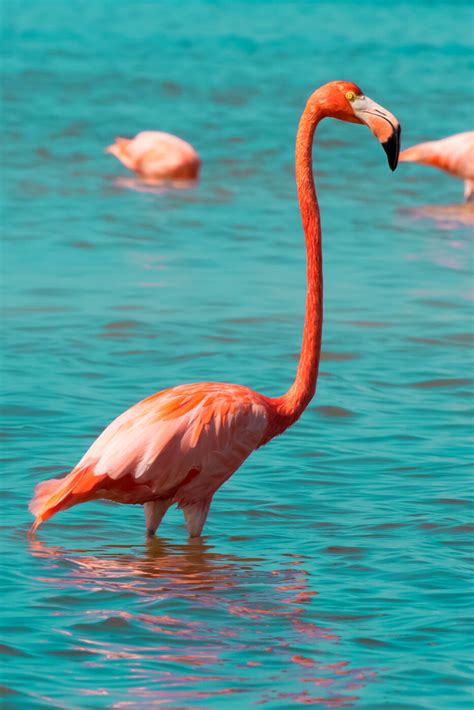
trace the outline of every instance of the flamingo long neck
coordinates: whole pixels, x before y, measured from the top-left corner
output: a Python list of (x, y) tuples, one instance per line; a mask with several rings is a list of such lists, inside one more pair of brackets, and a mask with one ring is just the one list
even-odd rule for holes
[(323, 317), (323, 284), (321, 230), (320, 216), (313, 176), (312, 159), (312, 148), (315, 129), (323, 116), (322, 108), (314, 100), (313, 95), (313, 101), (309, 102), (300, 120), (296, 142), (296, 177), (298, 197), (306, 244), (307, 262), (307, 281), (306, 312), (302, 345), (296, 377), (288, 392), (277, 400), (279, 416), (282, 428), (285, 429), (300, 417), (315, 393), (320, 357)]

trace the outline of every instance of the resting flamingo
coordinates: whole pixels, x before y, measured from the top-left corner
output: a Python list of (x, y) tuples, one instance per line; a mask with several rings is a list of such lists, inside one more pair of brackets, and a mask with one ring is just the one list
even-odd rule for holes
[(117, 137), (115, 143), (107, 147), (106, 151), (116, 157), (128, 168), (147, 180), (195, 180), (198, 176), (201, 163), (198, 153), (190, 144), (178, 137), (168, 133), (156, 131), (146, 131), (138, 133), (133, 139)]
[(413, 162), (436, 167), (448, 173), (453, 176), (464, 180), (464, 199), (469, 202), (474, 196), (474, 131), (470, 131), (453, 135), (440, 140), (425, 142), (406, 149), (400, 153), (399, 160), (405, 162)]
[(398, 160), (400, 136), (399, 123), (393, 115), (364, 95), (355, 84), (341, 81), (327, 84), (316, 90), (309, 99), (300, 120), (296, 142), (296, 180), (307, 251), (307, 297), (303, 340), (296, 378), (287, 393), (273, 399), (241, 385), (213, 382), (185, 384), (161, 391), (127, 409), (105, 429), (66, 478), (48, 480), (38, 485), (30, 508), (36, 519), (32, 527), (32, 535), (38, 526), (57, 512), (82, 502), (103, 498), (123, 503), (144, 504), (147, 535), (153, 535), (169, 507), (175, 502), (183, 510), (190, 538), (201, 534), (214, 494), (254, 450), (281, 434), (301, 416), (315, 392), (320, 356), (323, 314), (322, 250), (320, 218), (313, 177), (312, 146), (315, 129), (321, 119), (329, 117), (352, 123), (366, 124), (381, 142), (387, 154), (390, 168), (394, 171)]

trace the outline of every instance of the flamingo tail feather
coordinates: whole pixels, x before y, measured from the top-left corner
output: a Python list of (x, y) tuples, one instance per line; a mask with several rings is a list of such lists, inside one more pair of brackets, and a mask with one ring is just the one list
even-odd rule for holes
[(39, 526), (58, 512), (74, 505), (94, 498), (94, 493), (102, 481), (103, 477), (94, 475), (93, 465), (74, 469), (62, 479), (50, 479), (39, 483), (35, 488), (34, 495), (29, 505), (30, 512), (35, 516), (35, 520), (30, 530), (30, 536), (33, 537)]

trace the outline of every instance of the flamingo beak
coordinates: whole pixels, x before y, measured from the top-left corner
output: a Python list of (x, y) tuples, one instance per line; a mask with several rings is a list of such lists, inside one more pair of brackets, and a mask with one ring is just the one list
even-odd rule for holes
[(366, 96), (357, 96), (351, 103), (352, 108), (355, 115), (361, 122), (367, 125), (380, 142), (387, 156), (389, 166), (393, 172), (397, 167), (400, 149), (400, 143), (401, 127), (396, 117), (384, 108)]

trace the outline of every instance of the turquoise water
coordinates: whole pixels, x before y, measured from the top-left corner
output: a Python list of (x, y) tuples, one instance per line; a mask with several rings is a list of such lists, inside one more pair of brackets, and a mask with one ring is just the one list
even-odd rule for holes
[[(291, 708), (300, 705), (408, 710), (470, 708), (470, 621), (472, 507), (469, 501), (469, 465), (472, 461), (472, 233), (467, 210), (452, 209), (444, 216), (424, 207), (459, 203), (463, 184), (440, 173), (405, 164), (392, 176), (383, 152), (366, 128), (332, 122), (320, 125), (314, 161), (324, 227), (325, 319), (322, 366), (316, 399), (293, 429), (254, 454), (216, 497), (202, 541), (187, 542), (180, 512), (170, 511), (155, 542), (146, 543), (141, 509), (98, 502), (58, 514), (29, 544), (27, 503), (36, 482), (69, 470), (109, 420), (138, 399), (170, 385), (203, 379), (234, 380), (275, 396), (287, 388), (295, 371), (304, 310), (304, 249), (293, 179), (293, 145), (298, 116), (311, 90), (336, 77), (352, 80), (401, 119), (405, 145), (470, 129), (473, 12), (468, 3), (416, 2), (161, 2), (11, 0), (4, 5), (3, 218), (3, 380), (5, 385), (2, 477), (3, 513), (2, 708)], [(193, 143), (204, 158), (202, 181), (194, 190), (148, 192), (102, 149), (117, 135), (149, 128), (172, 131)]]

